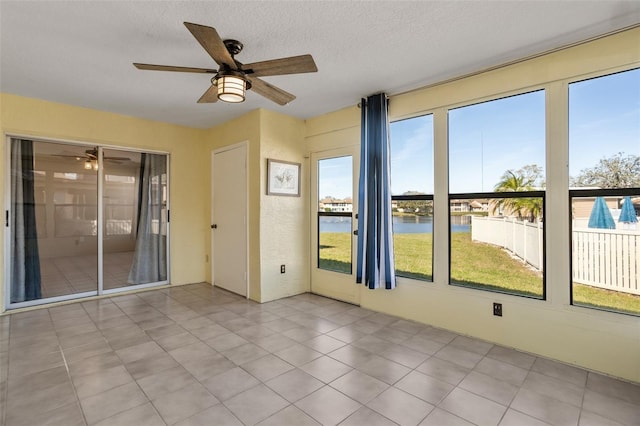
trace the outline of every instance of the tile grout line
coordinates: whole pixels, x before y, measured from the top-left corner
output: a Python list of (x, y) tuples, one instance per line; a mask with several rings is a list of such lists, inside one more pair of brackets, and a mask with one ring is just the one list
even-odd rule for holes
[[(495, 358), (489, 355), (490, 349), (486, 353), (482, 354), (482, 358), (473, 365), (455, 385), (449, 383), (453, 388), (443, 396), (437, 404), (433, 404), (411, 393), (396, 387), (396, 385), (408, 375), (416, 372), (432, 378), (440, 380), (436, 377), (418, 370), (418, 367), (428, 360), (431, 359), (435, 359), (444, 360), (436, 356), (439, 351), (448, 346), (469, 352), (474, 353), (474, 351), (470, 351), (467, 347), (456, 345), (451, 345), (453, 340), (453, 339), (447, 343), (441, 348), (433, 354), (421, 353), (428, 356), (415, 367), (411, 367), (383, 356), (376, 352), (371, 352), (365, 349), (354, 346), (352, 344), (368, 336), (372, 336), (377, 338), (390, 344), (397, 345), (401, 347), (409, 347), (402, 344), (406, 342), (407, 338), (401, 342), (394, 342), (378, 336), (373, 333), (366, 333), (358, 339), (351, 343), (345, 342), (340, 339), (336, 339), (345, 345), (341, 347), (348, 347), (358, 348), (376, 355), (389, 362), (395, 363), (404, 367), (408, 370), (406, 374), (394, 381), (392, 385), (382, 381), (389, 386), (368, 401), (370, 401), (378, 397), (381, 393), (386, 392), (386, 390), (392, 387), (408, 394), (420, 400), (430, 404), (435, 408), (430, 410), (422, 420), (423, 421), (437, 408), (459, 418), (459, 416), (444, 409), (439, 407), (439, 404), (444, 400), (456, 389), (461, 389), (480, 397), (487, 399), (487, 400), (497, 404), (502, 405), (501, 403), (485, 397), (473, 391), (460, 387), (460, 385), (473, 371), (477, 371), (476, 369), (479, 363), (486, 359), (490, 359), (499, 362), (516, 367), (525, 369), (521, 365), (517, 365), (499, 358)], [(527, 372), (521, 384), (518, 385), (516, 393), (506, 405), (506, 409), (502, 415), (499, 421), (501, 421), (505, 418), (506, 414), (509, 410), (513, 410), (518, 413), (540, 420), (536, 416), (522, 412), (511, 407), (518, 394), (523, 388), (525, 382), (532, 374), (534, 372), (543, 376), (571, 384), (573, 383), (563, 379), (564, 375), (556, 376), (549, 374), (551, 371), (543, 370), (545, 371), (536, 371), (533, 369), (538, 359), (546, 359), (548, 358), (540, 357), (510, 348), (505, 349), (511, 349), (517, 352), (532, 356), (534, 359), (532, 363), (526, 368)], [(194, 300), (187, 302), (183, 301), (188, 299), (187, 297), (175, 298), (168, 293), (162, 292), (168, 300), (170, 299), (179, 305), (191, 310), (197, 314), (197, 317), (201, 317), (208, 318), (208, 314), (203, 312), (204, 306), (198, 302), (204, 300), (210, 300), (210, 296), (199, 289), (201, 288), (189, 288), (184, 290), (191, 295), (200, 299), (199, 301)], [(316, 331), (320, 331), (313, 327), (313, 320), (327, 321), (331, 322), (331, 315), (341, 315), (342, 311), (332, 311), (332, 312), (320, 314), (306, 314), (311, 316), (307, 322), (307, 318), (300, 317), (300, 319), (305, 325), (300, 324), (296, 322), (298, 327), (304, 327)], [(252, 311), (252, 306), (250, 303), (245, 310), (242, 306), (238, 306), (238, 309), (230, 309), (222, 308), (228, 312), (233, 313), (245, 319), (257, 324), (257, 326), (264, 326), (264, 322), (254, 321), (248, 318), (248, 315), (252, 315), (258, 311)], [(162, 309), (163, 304), (159, 301), (156, 303), (147, 301), (146, 298), (138, 296), (137, 300), (143, 304), (139, 305), (144, 308), (149, 307), (157, 311), (165, 317), (171, 320), (173, 324), (180, 324), (179, 322), (172, 319)], [(576, 367), (580, 370), (586, 372), (586, 380), (582, 387), (582, 395), (580, 401), (578, 416), (578, 420), (580, 419), (583, 413), (584, 403), (588, 380), (591, 372), (582, 368)], [(79, 404), (79, 398), (72, 379), (70, 373), (69, 365), (68, 365), (66, 357), (60, 343), (59, 338), (57, 346), (62, 355), (64, 364), (67, 371), (67, 376), (72, 382), (77, 403)], [(308, 311), (298, 309), (295, 304), (285, 304), (287, 305), (282, 305), (297, 311), (297, 313), (288, 313), (283, 316), (280, 314), (273, 314), (280, 319), (286, 319), (296, 315), (303, 315)], [(353, 399), (338, 389), (335, 388), (330, 384), (349, 373), (347, 372), (338, 377), (332, 379), (332, 381), (327, 383), (321, 380), (322, 386), (309, 394), (310, 395), (327, 386), (333, 389), (351, 399)], [(340, 328), (355, 324), (352, 322), (347, 324), (335, 323), (338, 327), (322, 332), (320, 332), (317, 337), (322, 336), (334, 338), (328, 334)], [(259, 383), (270, 389), (278, 395), (278, 392), (270, 388), (267, 384), (250, 373), (241, 366), (234, 363), (236, 368), (237, 367), (241, 369), (251, 376), (256, 378)], [(315, 336), (310, 339), (307, 339), (303, 342), (293, 339), (295, 343), (309, 349), (314, 350), (313, 348), (305, 343), (316, 338)], [(324, 353), (319, 351), (321, 357), (325, 356), (330, 359), (340, 362), (340, 360), (333, 358), (330, 354), (340, 349), (339, 347), (330, 352)], [(288, 404), (280, 410), (275, 413), (273, 413), (268, 417), (265, 420), (277, 414), (291, 406), (296, 407), (296, 402), (292, 403), (287, 400)], [(109, 298), (108, 300), (120, 309), (127, 318), (137, 324), (127, 313), (129, 310), (125, 311), (116, 303)], [(380, 323), (382, 326), (381, 330), (385, 328), (390, 328), (391, 331), (396, 330), (404, 331), (403, 330), (392, 326), (391, 323), (385, 324)], [(257, 359), (271, 355), (275, 356), (287, 363), (289, 362), (285, 360), (269, 350), (264, 349), (268, 353)], [(9, 371), (8, 362), (9, 364), (8, 355), (8, 350), (7, 352), (7, 385), (3, 392), (8, 395), (8, 377)], [(212, 349), (215, 353), (223, 354), (207, 344), (202, 338), (197, 337), (198, 342), (205, 344)], [(486, 374), (490, 377), (498, 381), (502, 381), (501, 376), (485, 373), (480, 374)], [(301, 367), (316, 360), (312, 360), (299, 366), (293, 365), (294, 369), (298, 369), (304, 371)], [(196, 413), (191, 414), (188, 418), (190, 418), (212, 407), (210, 406)], [(413, 333), (407, 333), (411, 336), (407, 339), (420, 335), (420, 331)], [(237, 418), (233, 412), (227, 408), (224, 402), (220, 400), (220, 404), (230, 411), (233, 416)], [(149, 338), (157, 344), (153, 338), (148, 335), (148, 331), (154, 328), (147, 330), (142, 330)], [(52, 319), (53, 315), (49, 309), (48, 311), (49, 320), (54, 324)], [(550, 361), (571, 367), (571, 365), (548, 359)], [(350, 371), (356, 370), (366, 374), (368, 374), (358, 369), (348, 365), (351, 369)], [(368, 408), (366, 404), (362, 404), (357, 401), (360, 406), (356, 411), (360, 410), (362, 406)], [(284, 335), (280, 331), (273, 330), (275, 335)], [(204, 386), (200, 380), (191, 375), (197, 383), (199, 383)], [(262, 347), (253, 341), (255, 340), (248, 340), (249, 343), (257, 345), (258, 347)], [(486, 343), (491, 343), (491, 348), (496, 347), (500, 347), (502, 346), (488, 342)], [(86, 425), (87, 422), (82, 407), (80, 406)], [(374, 412), (385, 418), (388, 418), (380, 413), (371, 409)], [(341, 421), (344, 421), (356, 412), (355, 411), (349, 415)], [(544, 394), (538, 391), (532, 390), (531, 391), (544, 396)], [(3, 422), (6, 422), (6, 413), (3, 413)], [(95, 327), (96, 324), (91, 315), (89, 316)], [(288, 373), (286, 372), (282, 373), (274, 378), (270, 378), (270, 380)], [(305, 299), (300, 299), (305, 303), (314, 303), (308, 301)], [(191, 334), (191, 330), (186, 329), (186, 332), (195, 337), (195, 335)], [(169, 354), (165, 348), (162, 348), (164, 354)], [(237, 303), (234, 301), (230, 302), (235, 306), (236, 304), (241, 305), (241, 303)], [(432, 327), (427, 324), (419, 324), (425, 327)], [(88, 313), (87, 307), (83, 305), (84, 311)], [(268, 309), (261, 312), (272, 313)], [(232, 330), (229, 330), (230, 333), (239, 334)], [(456, 336), (469, 337), (455, 333)], [(135, 378), (133, 378), (140, 389), (140, 386)], [(327, 325), (318, 323), (318, 326), (325, 326)], [(58, 331), (56, 331), (54, 325), (54, 329), (57, 338)], [(303, 412), (313, 418), (313, 417), (303, 410)], [(107, 343), (112, 351), (114, 349), (110, 347), (108, 340)], [(552, 398), (556, 401), (561, 401), (556, 398)], [(130, 410), (139, 407), (139, 406), (130, 408)], [(144, 390), (140, 391), (146, 396)], [(227, 305), (221, 303), (221, 307)], [(219, 325), (216, 321), (212, 320), (214, 323)], [(118, 355), (118, 359), (122, 362), (122, 360)], [(433, 340), (428, 337), (424, 337), (427, 339)], [(11, 333), (9, 333), (9, 338), (11, 337)], [(162, 416), (159, 417), (164, 421)], [(106, 339), (103, 334), (103, 339)], [(101, 332), (103, 330), (97, 329)], [(129, 411), (127, 409), (123, 412)], [(189, 307), (193, 305), (193, 308)], [(317, 308), (321, 310), (321, 307)], [(264, 327), (268, 328), (270, 327), (266, 326)], [(147, 400), (149, 400), (147, 395)], [(117, 412), (114, 416), (118, 414)], [(453, 363), (457, 365), (459, 364)], [(113, 417), (111, 416), (107, 418)]]
[(60, 351), (67, 374), (68, 380), (69, 380), (74, 393), (76, 403), (82, 415), (85, 425), (89, 425), (85, 415), (84, 411), (81, 406), (79, 397), (74, 383), (71, 376), (70, 371), (66, 357), (63, 349), (59, 342), (58, 332), (55, 327), (55, 323), (53, 320), (50, 309), (47, 309), (48, 314), (58, 341), (58, 350)]
[[(182, 420), (181, 421), (191, 418), (217, 405), (221, 405), (225, 407), (236, 419), (238, 417), (232, 411), (227, 408), (223, 401), (219, 400), (218, 404), (214, 404), (213, 406), (207, 407), (201, 410)], [(208, 345), (205, 341), (191, 333), (191, 330), (185, 328), (185, 332), (194, 337), (201, 343), (205, 344), (208, 347), (215, 351), (215, 353), (219, 354), (223, 356), (228, 359), (226, 356)], [(155, 406), (152, 401), (144, 390), (145, 389), (141, 389), (141, 390), (151, 404), (155, 411), (158, 415), (161, 420), (166, 423), (164, 419)], [(210, 394), (215, 398), (218, 399), (215, 395), (211, 394), (204, 384), (204, 383), (194, 376), (189, 371), (185, 369), (194, 380), (199, 384)], [(171, 318), (166, 314), (158, 309), (153, 305), (142, 298), (141, 298), (145, 303), (153, 308), (159, 312), (164, 316), (170, 319), (175, 324), (180, 324)], [(173, 300), (180, 305), (188, 309), (192, 309), (180, 301), (168, 295), (165, 297), (167, 297)], [(165, 353), (175, 360), (175, 358), (163, 347), (159, 345)], [(154, 342), (157, 343), (152, 337), (147, 334), (147, 330), (143, 330), (146, 335)], [(187, 289), (188, 292), (197, 296), (201, 298), (202, 297), (195, 293), (191, 292)], [(180, 362), (176, 360), (181, 368), (185, 368)], [(129, 316), (126, 312), (123, 311), (124, 314), (135, 323)], [(189, 385), (185, 385), (184, 387), (175, 390), (174, 392), (185, 388)], [(206, 315), (202, 315), (198, 314), (198, 317), (207, 317)], [(253, 377), (250, 373), (243, 369), (245, 372)], [(135, 378), (134, 379), (139, 388), (140, 387)], [(257, 378), (256, 378), (260, 383), (264, 383)], [(230, 329), (228, 333), (233, 333)], [(241, 368), (238, 364), (237, 368)], [(237, 420), (241, 423), (240, 419)], [(150, 374), (150, 376), (154, 374)]]
[(584, 389), (583, 388), (582, 397), (580, 403), (580, 409), (578, 417), (578, 426), (580, 423), (580, 421), (582, 417), (584, 409), (584, 400), (586, 395), (588, 383), (589, 383), (589, 378), (590, 372), (587, 372)]
[[(260, 379), (254, 376), (239, 365), (236, 364), (236, 367), (241, 369), (259, 382), (259, 384), (249, 389), (254, 388), (258, 386), (262, 385), (275, 393), (285, 400), (288, 404), (286, 406), (274, 413), (273, 413), (261, 421), (264, 421), (272, 417), (288, 408), (292, 406), (298, 409), (295, 403), (290, 402), (276, 391), (269, 387), (266, 382), (264, 382)], [(289, 372), (300, 368), (296, 366), (283, 359), (276, 354), (270, 351), (267, 351), (268, 353), (262, 357), (258, 358), (259, 359), (263, 358), (270, 355), (274, 356), (291, 365), (293, 369), (282, 373), (274, 377), (269, 379), (270, 380), (274, 379), (288, 373)], [(244, 424), (236, 415), (225, 403), (225, 401), (220, 400), (220, 404), (224, 406), (239, 422)], [(322, 389), (322, 387), (329, 386), (329, 384), (325, 384), (324, 382), (320, 381), (324, 385), (317, 390)], [(301, 410), (304, 413), (314, 420), (318, 421), (307, 413)], [(235, 331), (229, 330), (230, 333), (237, 334)], [(215, 352), (219, 353), (226, 358), (227, 356), (217, 351)], [(236, 395), (238, 395), (250, 389), (245, 390), (240, 392)], [(247, 340), (250, 344), (256, 344), (251, 341)], [(275, 330), (274, 334), (282, 334), (276, 331)], [(235, 395), (228, 398), (228, 400), (232, 399)], [(247, 318), (243, 315), (239, 315), (243, 318)], [(261, 325), (263, 323), (257, 323), (257, 325)], [(192, 417), (200, 413), (197, 413), (190, 417)], [(300, 341), (295, 343), (302, 344)], [(277, 316), (280, 318), (284, 318), (285, 317)], [(261, 349), (266, 350), (265, 347)], [(206, 344), (203, 340), (202, 342)], [(196, 294), (191, 292), (189, 293)], [(198, 379), (196, 379), (199, 383)], [(256, 346), (260, 347), (259, 345)]]
[[(405, 365), (392, 360), (380, 355), (378, 355), (372, 352), (375, 355), (379, 356), (387, 361), (396, 363), (405, 367), (409, 369), (409, 370), (406, 374), (399, 378), (392, 384), (388, 384), (387, 382), (382, 382), (389, 386), (383, 390), (370, 399), (366, 404), (362, 404), (362, 406), (393, 422), (393, 421), (383, 414), (367, 406), (368, 402), (369, 403), (382, 394), (391, 388), (393, 388), (412, 396), (434, 407), (420, 420), (420, 423), (424, 421), (435, 409), (439, 408), (438, 404), (444, 400), (457, 386), (452, 387), (452, 388), (446, 395), (442, 397), (438, 403), (434, 404), (408, 392), (394, 386), (410, 374), (416, 372), (420, 374), (425, 374), (417, 370), (418, 366), (425, 362), (429, 359), (433, 358), (437, 352), (433, 354), (427, 354), (420, 351), (417, 351), (429, 356), (415, 367), (411, 368)], [(392, 344), (404, 346), (402, 343), (395, 343), (387, 340), (381, 337), (373, 336)], [(414, 333), (407, 333), (412, 336), (405, 340), (407, 340), (418, 335), (420, 333), (418, 332)], [(359, 370), (357, 367), (353, 367), (354, 370), (358, 371), (363, 374), (368, 374)], [(382, 328), (391, 327), (389, 323)], [(374, 335), (372, 334), (366, 334), (366, 336), (361, 338)], [(347, 343), (347, 345), (352, 345), (353, 341), (352, 343)], [(427, 377), (433, 377), (426, 374)], [(345, 394), (345, 396), (351, 398), (351, 397)], [(342, 393), (340, 390), (336, 389), (338, 391)], [(361, 339), (357, 339), (356, 342)], [(406, 347), (410, 350), (411, 348)], [(380, 379), (375, 378), (379, 381)], [(338, 380), (337, 378), (333, 381)], [(340, 349), (339, 347), (336, 351)], [(464, 380), (463, 378), (460, 382)], [(329, 386), (331, 384), (326, 384)], [(335, 351), (329, 352), (331, 353)], [(345, 373), (345, 375), (347, 374), (349, 373)], [(336, 388), (331, 387), (334, 389)], [(454, 415), (453, 413), (450, 414)], [(447, 345), (443, 346), (444, 347)], [(365, 350), (367, 349), (362, 349)]]
[[(144, 391), (141, 387), (138, 382), (131, 374), (126, 367), (126, 363), (122, 360), (120, 356), (114, 348), (111, 345), (102, 332), (102, 330), (98, 328), (98, 329), (105, 339), (106, 343), (110, 347), (114, 354), (120, 361), (122, 365), (127, 372), (131, 377), (133, 381), (137, 387), (147, 400), (147, 403), (151, 404), (154, 410), (163, 423), (167, 424), (165, 420), (155, 406), (152, 401), (149, 397)], [(112, 300), (114, 298), (109, 296), (106, 300), (111, 301), (123, 314), (137, 326), (137, 324), (116, 302)], [(113, 414), (113, 415), (101, 420), (102, 421), (133, 409), (140, 407), (145, 404), (141, 404), (118, 413)], [(144, 299), (139, 297), (137, 293), (134, 293), (135, 296), (143, 301), (150, 306)], [(164, 315), (164, 313), (160, 312), (156, 308), (152, 306), (154, 310), (156, 310)], [(148, 336), (145, 329), (143, 332)], [(149, 337), (151, 341), (155, 341)]]

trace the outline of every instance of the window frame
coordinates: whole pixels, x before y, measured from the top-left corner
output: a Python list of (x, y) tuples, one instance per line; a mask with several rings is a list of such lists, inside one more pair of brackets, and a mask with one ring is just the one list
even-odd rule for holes
[[(625, 317), (638, 318), (640, 314), (636, 314), (628, 312), (588, 305), (578, 304), (574, 304), (573, 267), (573, 217), (572, 213), (573, 199), (576, 198), (606, 196), (634, 196), (640, 193), (640, 187), (622, 188), (573, 188), (569, 187), (567, 192), (568, 204), (568, 217), (569, 221), (568, 226), (568, 241), (569, 245), (568, 260), (569, 305), (581, 310), (586, 309), (596, 312), (604, 312), (616, 315), (624, 315)], [(569, 133), (570, 121), (570, 88), (572, 84), (594, 80), (636, 70), (640, 72), (640, 63), (626, 64), (603, 70), (576, 75), (570, 78), (565, 79), (566, 101), (567, 114), (566, 118), (567, 132), (566, 147), (568, 151), (567, 160), (567, 177), (570, 178), (570, 151), (571, 142)]]
[[(435, 186), (435, 173), (435, 115), (434, 111), (423, 111), (417, 114), (394, 119), (389, 124), (389, 128), (390, 128), (392, 124), (428, 116), (431, 116), (432, 120), (432, 137), (433, 141), (432, 148), (432, 157), (433, 161), (431, 165), (434, 187), (431, 194), (399, 195), (391, 195), (391, 201), (431, 201), (434, 210), (434, 214), (432, 216), (432, 244), (431, 267), (431, 279), (429, 280), (397, 274), (397, 268), (394, 272), (398, 278), (413, 280), (418, 282), (435, 283), (434, 256), (433, 243), (435, 234), (435, 204), (434, 200)], [(391, 130), (389, 129), (389, 143), (390, 155), (393, 149), (391, 145)], [(394, 265), (395, 263), (395, 246), (394, 248)], [(395, 234), (392, 226), (392, 235), (395, 236)]]
[(587, 189), (570, 189), (568, 194), (570, 211), (569, 218), (569, 293), (570, 305), (575, 307), (625, 315), (636, 318), (640, 317), (640, 313), (634, 314), (634, 313), (590, 305), (574, 303), (574, 287), (573, 268), (574, 264), (573, 257), (574, 252), (573, 233), (573, 216), (571, 213), (574, 198), (613, 196), (616, 197), (633, 196), (637, 197), (640, 192), (640, 187), (635, 187), (631, 188)]
[[(448, 264), (448, 285), (456, 287), (525, 298), (540, 301), (547, 301), (547, 244), (545, 220), (547, 202), (546, 197), (547, 189), (545, 185), (544, 190), (508, 192), (474, 192), (452, 193), (447, 190), (448, 229), (447, 234)], [(451, 215), (451, 201), (455, 199), (461, 200), (478, 198), (495, 199), (518, 198), (541, 198), (543, 223), (542, 230), (542, 296), (538, 297), (490, 288), (476, 287), (453, 282), (451, 278), (452, 265), (451, 258), (452, 248)], [(544, 149), (544, 156), (545, 160), (544, 169), (545, 182), (547, 177), (548, 139), (548, 106), (549, 86), (548, 82), (507, 92), (493, 94), (487, 97), (450, 105), (446, 107), (447, 139), (447, 185), (450, 185), (450, 166), (451, 162), (450, 149), (450, 112), (457, 109), (501, 100), (537, 92), (543, 92), (545, 98), (544, 105), (545, 128)]]
[[(536, 300), (546, 301), (547, 297), (546, 274), (547, 276), (546, 257), (546, 227), (543, 220), (542, 233), (542, 276), (542, 296), (538, 297), (495, 289), (478, 286), (478, 287), (466, 285), (452, 281), (451, 277), (452, 267), (451, 257), (452, 248), (451, 213), (448, 216), (448, 255), (449, 277), (449, 285), (457, 287), (467, 288), (520, 297)], [(480, 198), (493, 199), (524, 198), (542, 198), (542, 204), (543, 218), (546, 216), (546, 191), (539, 191), (497, 192), (463, 193), (450, 193), (448, 198), (449, 206), (452, 200), (476, 199)]]
[[(397, 267), (395, 271), (396, 277), (400, 277), (404, 279), (410, 279), (415, 280), (421, 282), (433, 283), (435, 274), (434, 267), (433, 242), (434, 235), (435, 231), (435, 213), (432, 216), (432, 244), (431, 267), (431, 279), (422, 279), (398, 274)], [(392, 195), (391, 198), (392, 201), (430, 201), (434, 204), (434, 194), (420, 194), (418, 195)], [(395, 262), (395, 246), (394, 248), (394, 264)], [(393, 226), (392, 228), (392, 235), (395, 236), (395, 232), (393, 232)]]
[(569, 304), (578, 308), (589, 309), (617, 314), (625, 315), (636, 318), (640, 317), (640, 313), (635, 313), (606, 308), (606, 307), (575, 303), (573, 293), (574, 288), (573, 283), (573, 202), (573, 198), (600, 197), (623, 197), (628, 195), (637, 197), (640, 192), (640, 188), (608, 188), (603, 189), (570, 189), (569, 192)]

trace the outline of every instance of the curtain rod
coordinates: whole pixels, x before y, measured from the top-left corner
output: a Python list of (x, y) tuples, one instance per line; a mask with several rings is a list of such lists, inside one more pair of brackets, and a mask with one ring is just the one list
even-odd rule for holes
[[(389, 102), (390, 99), (388, 94), (382, 92), (385, 96), (386, 101)], [(360, 108), (362, 107), (362, 101), (357, 103), (357, 107)], [(366, 105), (366, 98), (362, 98), (365, 102)], [(372, 96), (374, 95), (369, 95)]]

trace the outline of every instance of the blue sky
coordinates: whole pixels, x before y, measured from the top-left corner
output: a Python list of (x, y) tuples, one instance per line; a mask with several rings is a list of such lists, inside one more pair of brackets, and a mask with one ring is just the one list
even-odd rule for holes
[(518, 169), (526, 165), (535, 164), (544, 168), (545, 162), (544, 146), (545, 142), (545, 111), (544, 107), (545, 97), (544, 91), (537, 91), (516, 96), (449, 110), (449, 190), (454, 193), (475, 192), (492, 192), (504, 172), (510, 169)]
[(433, 115), (422, 116), (395, 122), (390, 124), (391, 168), (391, 183), (392, 195), (401, 195), (408, 191), (417, 191), (428, 194), (433, 194)]
[(352, 159), (349, 155), (348, 157), (341, 157), (325, 159), (320, 160), (318, 164), (319, 184), (319, 193), (318, 195), (321, 199), (328, 196), (332, 196), (336, 198), (345, 199), (343, 198), (353, 197), (352, 191)]
[[(516, 96), (454, 109), (449, 112), (449, 192), (491, 192), (505, 170), (516, 169), (532, 163), (545, 168), (545, 93), (541, 90)], [(569, 84), (569, 157), (570, 176), (576, 176), (582, 169), (595, 166), (600, 158), (612, 156), (619, 152), (640, 156), (640, 69)], [(392, 194), (399, 195), (407, 191), (433, 192), (433, 121), (430, 115), (390, 123)], [(350, 164), (348, 160), (331, 159), (320, 164), (320, 173), (323, 178), (320, 185), (320, 196), (332, 195), (341, 198), (352, 195), (350, 187)]]
[(594, 79), (574, 83), (569, 86), (569, 134), (570, 176), (577, 176), (582, 169), (596, 165), (600, 158), (612, 156), (619, 152), (636, 155), (640, 155), (640, 69), (634, 70)]

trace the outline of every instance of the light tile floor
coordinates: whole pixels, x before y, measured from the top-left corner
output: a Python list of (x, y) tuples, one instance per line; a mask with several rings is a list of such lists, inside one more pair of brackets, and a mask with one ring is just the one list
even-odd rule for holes
[[(40, 262), (42, 280), (41, 284), (42, 298), (48, 298), (85, 292), (97, 291), (97, 279), (98, 271), (97, 254), (81, 256), (41, 257)], [(103, 289), (112, 289), (127, 286), (128, 275), (133, 261), (134, 251), (104, 253), (103, 270)]]
[(370, 311), (308, 293), (260, 305), (203, 283), (73, 304), (0, 317), (0, 424), (8, 426), (35, 425), (289, 425), (519, 425), (640, 425), (640, 386), (421, 324)]

